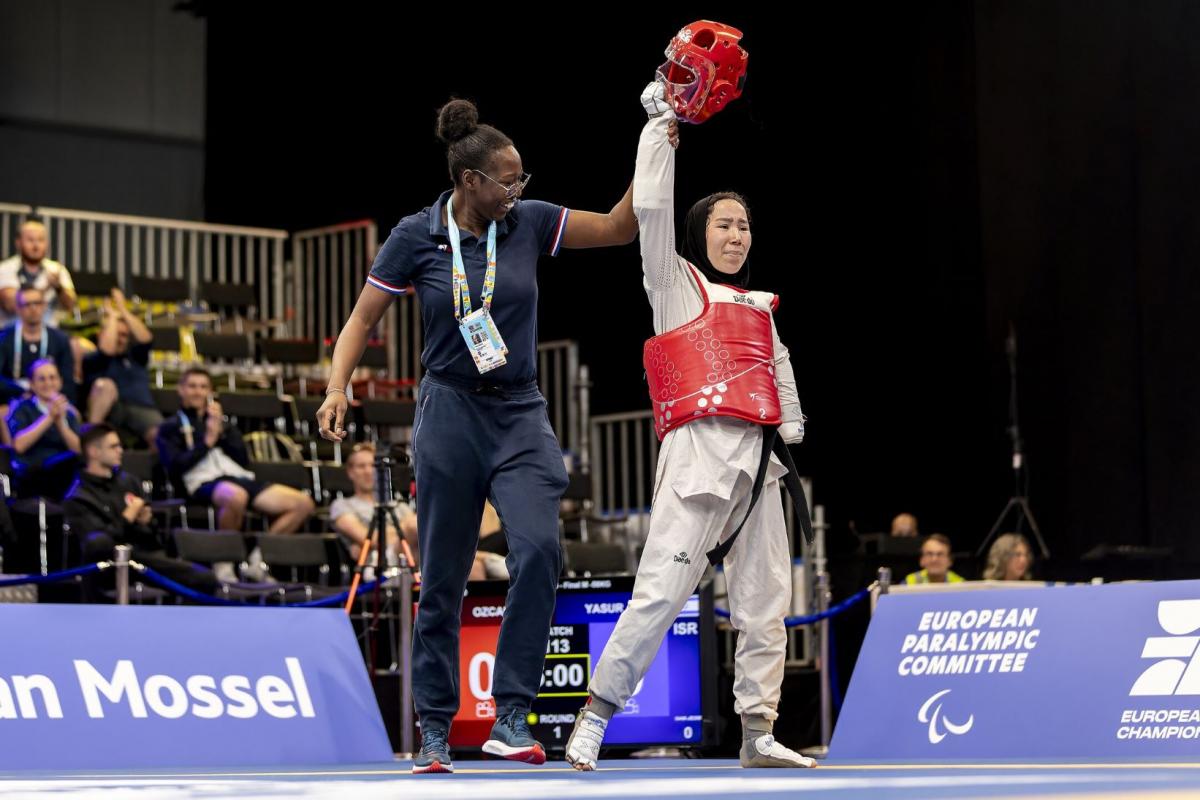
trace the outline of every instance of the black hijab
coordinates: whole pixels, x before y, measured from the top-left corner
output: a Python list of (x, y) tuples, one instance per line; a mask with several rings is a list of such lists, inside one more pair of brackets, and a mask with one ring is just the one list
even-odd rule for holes
[(749, 273), (749, 264), (748, 257), (737, 273), (731, 274), (721, 272), (712, 265), (707, 255), (706, 229), (709, 216), (716, 203), (725, 199), (733, 200), (743, 206), (749, 221), (750, 213), (748, 205), (743, 197), (733, 192), (719, 192), (701, 199), (692, 206), (685, 217), (684, 235), (682, 243), (682, 254), (685, 259), (696, 267), (710, 282), (730, 285), (745, 289), (748, 285)]

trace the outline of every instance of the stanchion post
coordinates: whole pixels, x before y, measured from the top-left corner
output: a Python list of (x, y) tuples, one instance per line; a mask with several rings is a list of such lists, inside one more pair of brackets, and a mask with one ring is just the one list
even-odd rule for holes
[[(11, 485), (8, 475), (0, 473), (0, 502), (6, 502), (11, 495)], [(0, 546), (0, 575), (4, 574), (3, 563), (3, 548)]]
[(879, 597), (889, 592), (891, 581), (891, 569), (888, 567), (880, 567), (877, 572), (877, 580), (874, 586), (871, 587), (871, 613), (873, 617)]
[(114, 565), (115, 569), (116, 599), (118, 605), (129, 605), (129, 579), (130, 561), (132, 549), (130, 545), (116, 545), (115, 551)]
[(590, 390), (591, 386), (589, 369), (587, 365), (579, 365), (577, 373), (577, 382), (576, 386), (579, 409), (579, 432), (577, 462), (579, 472), (590, 474), (591, 469), (590, 459), (591, 455), (590, 430)]
[(44, 576), (49, 574), (48, 553), (48, 534), (47, 511), (46, 502), (44, 498), (38, 497), (39, 549), (39, 557), (41, 574)]
[[(832, 704), (831, 677), (829, 661), (829, 630), (830, 621), (826, 618), (809, 627), (813, 634), (817, 651), (816, 663), (819, 671), (820, 715), (820, 744), (801, 750), (802, 754), (819, 759), (827, 757), (832, 732)], [(825, 508), (814, 504), (812, 517), (814, 540), (808, 551), (813, 569), (814, 610), (819, 614), (829, 611), (831, 601), (830, 578), (827, 569), (825, 538), (828, 527), (825, 518)]]
[[(829, 634), (831, 621), (828, 617), (819, 622), (820, 638), (820, 702), (821, 746), (826, 755), (831, 740), (832, 722), (832, 703)], [(817, 608), (820, 613), (828, 611), (831, 599), (828, 573), (823, 570), (817, 575)]]
[(825, 510), (823, 505), (814, 505), (813, 510), (813, 519), (814, 539), (812, 551), (813, 565), (815, 575), (827, 572), (827, 562), (825, 542), (828, 525), (825, 520)]
[(400, 557), (399, 621), (400, 631), (400, 732), (401, 758), (410, 758), (415, 751), (413, 735), (414, 729), (412, 689), (412, 642), (413, 620), (412, 594), (413, 586), (413, 571), (403, 553)]

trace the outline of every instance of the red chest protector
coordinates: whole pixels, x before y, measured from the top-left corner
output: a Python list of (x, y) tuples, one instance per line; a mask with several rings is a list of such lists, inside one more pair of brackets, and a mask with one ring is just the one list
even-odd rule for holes
[(673, 428), (704, 416), (725, 415), (764, 425), (779, 425), (782, 420), (775, 375), (771, 313), (779, 303), (776, 296), (760, 292), (746, 292), (721, 284), (709, 284), (689, 265), (705, 304), (700, 316), (684, 325), (651, 338), (644, 344), (643, 361), (652, 401), (656, 433), (660, 440)]

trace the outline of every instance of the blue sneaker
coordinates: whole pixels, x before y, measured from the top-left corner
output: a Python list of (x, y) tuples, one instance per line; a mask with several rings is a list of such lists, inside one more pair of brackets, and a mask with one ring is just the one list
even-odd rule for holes
[(454, 773), (448, 742), (448, 731), (444, 729), (435, 727), (426, 728), (422, 726), (421, 735), (422, 739), (420, 753), (414, 758), (412, 773), (416, 774), (431, 773)]
[(513, 708), (499, 716), (494, 724), (489, 738), (482, 748), (484, 752), (511, 760), (538, 765), (543, 764), (546, 758), (542, 745), (533, 738), (526, 718), (528, 710)]

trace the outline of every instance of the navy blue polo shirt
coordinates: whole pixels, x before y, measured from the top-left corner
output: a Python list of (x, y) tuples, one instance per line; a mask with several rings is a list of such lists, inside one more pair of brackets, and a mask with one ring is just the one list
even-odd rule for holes
[[(32, 466), (40, 466), (46, 459), (70, 450), (58, 429), (56, 424), (52, 424), (35, 443), (18, 458), (26, 464)], [(35, 398), (29, 397), (12, 407), (6, 421), (11, 435), (15, 438), (16, 434), (31, 425), (43, 416), (43, 412), (38, 406)], [(80, 431), (80, 420), (72, 410), (68, 415), (68, 426), (77, 436)]]
[[(538, 200), (519, 200), (505, 218), (497, 223), (496, 283), (491, 313), (509, 351), (506, 364), (481, 376), (458, 328), (452, 296), (452, 258), (448, 227), (442, 222), (442, 211), (452, 192), (447, 190), (432, 207), (402, 219), (392, 231), (373, 263), (367, 283), (392, 294), (402, 294), (411, 283), (420, 303), (424, 332), (423, 367), (432, 373), (460, 379), (507, 385), (524, 384), (536, 380), (537, 314), (538, 287), (535, 274), (539, 255), (556, 255), (561, 244), (569, 210)], [(460, 228), (462, 253), (473, 311), (481, 307), (480, 299), (486, 268), (487, 233), (479, 238)]]
[(76, 399), (76, 390), (74, 376), (74, 359), (68, 334), (54, 328), (44, 328), (47, 334), (47, 352), (42, 353), (40, 340), (35, 342), (27, 342), (22, 338), (18, 347), (14, 351), (15, 324), (0, 330), (0, 378), (13, 379), (28, 377), (29, 367), (36, 361), (43, 357), (52, 359), (58, 367), (63, 383), (63, 393), (74, 403)]
[(83, 367), (85, 391), (90, 392), (91, 385), (97, 378), (106, 377), (112, 379), (117, 387), (120, 402), (146, 407), (154, 407), (155, 403), (149, 389), (149, 376), (147, 368), (153, 343), (138, 343), (131, 340), (125, 353), (115, 356), (109, 356), (99, 349), (84, 358)]

